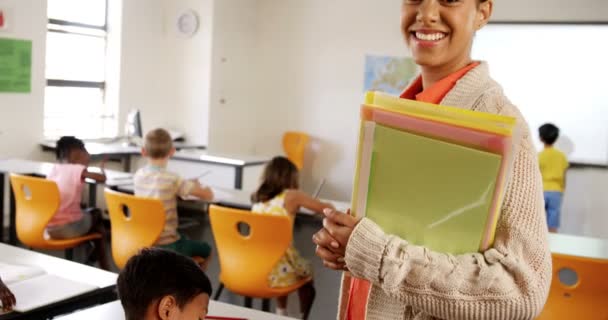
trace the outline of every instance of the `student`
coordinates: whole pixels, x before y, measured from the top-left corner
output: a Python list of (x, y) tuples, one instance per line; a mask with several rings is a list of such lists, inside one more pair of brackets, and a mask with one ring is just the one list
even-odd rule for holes
[(92, 172), (88, 169), (90, 157), (82, 141), (72, 136), (64, 136), (58, 140), (56, 148), (56, 157), (58, 162), (53, 166), (46, 178), (57, 183), (60, 195), (60, 204), (57, 212), (48, 223), (46, 230), (51, 239), (67, 239), (79, 237), (92, 232), (97, 232), (103, 235), (101, 239), (95, 240), (95, 248), (92, 255), (98, 259), (101, 268), (109, 271), (109, 263), (106, 255), (105, 244), (105, 230), (100, 212), (97, 208), (81, 209), (82, 194), (86, 178), (102, 183), (106, 181), (103, 161), (101, 165), (101, 173)]
[(201, 268), (206, 269), (211, 253), (211, 248), (207, 243), (203, 242), (190, 240), (179, 234), (177, 230), (178, 225), (177, 196), (184, 197), (190, 195), (206, 200), (213, 200), (213, 193), (211, 189), (203, 186), (197, 181), (183, 179), (178, 175), (167, 170), (167, 163), (175, 151), (169, 133), (163, 129), (156, 129), (151, 131), (146, 135), (142, 155), (147, 158), (148, 164), (136, 172), (134, 176), (134, 186), (135, 196), (162, 199), (166, 215), (165, 225), (161, 234), (155, 245), (167, 249), (173, 250), (189, 257), (199, 257), (205, 260), (201, 262)]
[(2, 304), (2, 311), (11, 311), (13, 307), (16, 303), (16, 299), (14, 295), (13, 294), (3, 282), (1, 278), (0, 279), (0, 301)]
[[(405, 41), (422, 73), (403, 93), (402, 98), (515, 117), (523, 135), (515, 144), (516, 152), (497, 227), (494, 246), (487, 251), (455, 255), (433, 251), (388, 234), (369, 219), (360, 219), (332, 210), (326, 210), (324, 226), (313, 238), (317, 246), (317, 255), (323, 259), (325, 265), (334, 269), (345, 270), (338, 319), (534, 319), (543, 308), (552, 278), (550, 253), (547, 242), (546, 223), (543, 210), (542, 185), (536, 154), (529, 130), (521, 114), (504, 94), (500, 85), (491, 79), (487, 63), (471, 60), (471, 50), (475, 33), (489, 21), (493, 8), (493, 0), (403, 0), (401, 8), (401, 28)], [(449, 159), (445, 159), (445, 165), (450, 166)]]
[[(291, 161), (284, 157), (274, 157), (267, 165), (264, 170), (259, 188), (252, 196), (253, 205), (252, 212), (290, 217), (293, 221), (301, 206), (318, 213), (322, 213), (325, 208), (334, 208), (331, 204), (321, 202), (298, 190), (298, 169)], [(268, 282), (271, 287), (288, 287), (304, 279), (312, 276), (312, 270), (310, 262), (304, 259), (292, 245), (287, 250), (268, 276)], [(316, 294), (312, 281), (298, 289), (302, 319), (307, 319)], [(287, 315), (287, 296), (277, 298), (277, 313), (281, 315)]]
[(545, 206), (546, 215), (549, 231), (555, 234), (560, 226), (560, 221), (562, 198), (563, 193), (565, 190), (565, 177), (566, 171), (569, 166), (566, 155), (553, 146), (559, 136), (559, 128), (552, 124), (548, 123), (543, 125), (539, 129), (539, 136), (544, 145), (544, 150), (539, 153), (539, 164), (543, 182)]
[(125, 320), (204, 320), (207, 314), (209, 301), (212, 290), (210, 282), (204, 272), (192, 259), (168, 250), (156, 248), (147, 248), (130, 258), (124, 268), (120, 273), (117, 282), (118, 294), (125, 313)]

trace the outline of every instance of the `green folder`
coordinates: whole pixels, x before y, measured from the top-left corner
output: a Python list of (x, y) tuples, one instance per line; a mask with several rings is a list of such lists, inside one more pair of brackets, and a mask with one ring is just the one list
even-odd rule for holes
[(478, 251), (485, 229), (501, 164), (501, 156), (455, 144), (429, 138), (387, 127), (371, 122), (363, 122), (359, 164), (356, 182), (356, 191), (358, 195), (355, 206), (355, 215), (364, 216), (374, 221), (388, 234), (396, 235), (416, 245), (422, 245), (434, 251), (458, 254)]

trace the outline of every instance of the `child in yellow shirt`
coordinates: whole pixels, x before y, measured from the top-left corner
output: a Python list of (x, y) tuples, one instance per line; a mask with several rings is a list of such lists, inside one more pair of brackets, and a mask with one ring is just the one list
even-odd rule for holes
[(544, 196), (547, 221), (550, 232), (555, 233), (560, 225), (560, 218), (563, 193), (565, 190), (565, 175), (566, 171), (569, 166), (567, 159), (564, 153), (553, 147), (559, 136), (559, 128), (552, 124), (548, 123), (543, 125), (539, 129), (539, 136), (545, 147), (543, 151), (539, 153), (539, 164), (543, 182)]

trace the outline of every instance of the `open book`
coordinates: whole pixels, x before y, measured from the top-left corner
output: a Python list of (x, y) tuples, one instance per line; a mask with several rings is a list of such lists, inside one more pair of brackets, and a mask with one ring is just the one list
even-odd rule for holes
[(25, 312), (70, 298), (95, 290), (97, 288), (91, 285), (77, 282), (54, 275), (48, 274), (41, 268), (34, 266), (28, 266), (4, 263), (0, 261), (0, 277), (15, 296), (17, 303), (13, 311), (21, 312)]

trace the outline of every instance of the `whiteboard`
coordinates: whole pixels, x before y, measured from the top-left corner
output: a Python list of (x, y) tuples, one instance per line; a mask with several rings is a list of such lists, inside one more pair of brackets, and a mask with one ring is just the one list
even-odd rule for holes
[(528, 122), (537, 148), (542, 148), (538, 135), (538, 126), (551, 121), (561, 129), (561, 136), (556, 146), (567, 154), (570, 162), (604, 165), (608, 164), (608, 80), (608, 25), (511, 24), (490, 24), (477, 33), (473, 48), (473, 59), (489, 61), (491, 76), (501, 84), (507, 96), (521, 111)]

